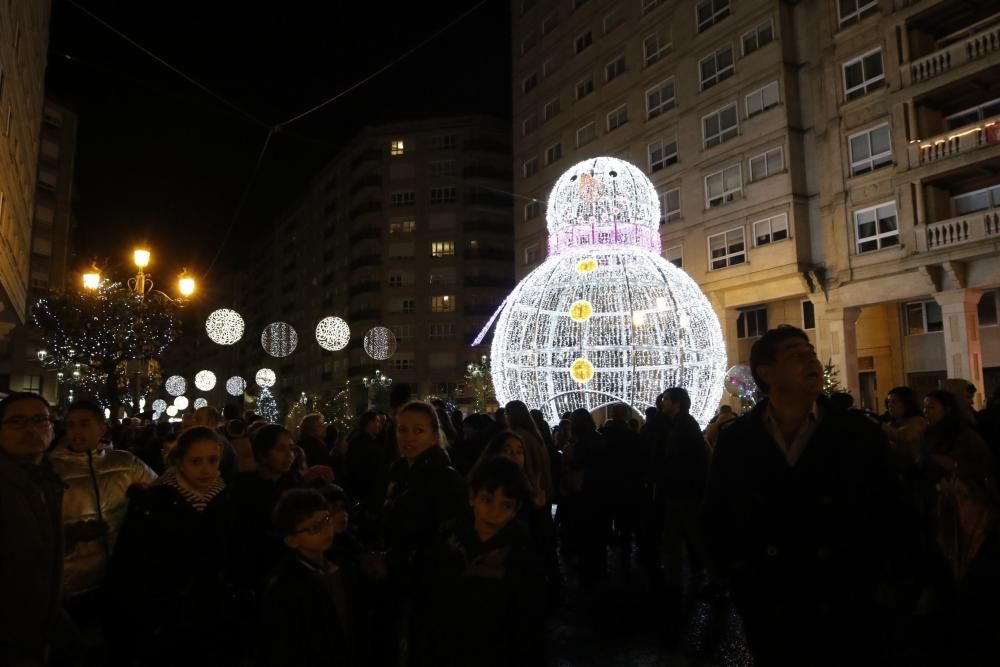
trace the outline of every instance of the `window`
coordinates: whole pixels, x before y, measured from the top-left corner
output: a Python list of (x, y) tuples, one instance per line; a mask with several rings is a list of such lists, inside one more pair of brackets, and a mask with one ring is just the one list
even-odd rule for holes
[(710, 266), (711, 270), (723, 269), (731, 266), (746, 263), (744, 229), (741, 227), (710, 236), (708, 240)]
[(701, 90), (706, 90), (734, 74), (735, 70), (732, 45), (727, 45), (701, 60), (699, 64), (699, 69)]
[(539, 163), (537, 157), (533, 157), (523, 163), (523, 176), (526, 178), (530, 177), (537, 173), (539, 168)]
[(41, 376), (35, 375), (27, 375), (23, 377), (22, 391), (35, 393), (37, 394), (41, 392)]
[(883, 86), (885, 82), (881, 50), (877, 49), (860, 57), (844, 63), (843, 68), (845, 99), (852, 100), (863, 96)]
[(538, 125), (537, 115), (534, 113), (530, 113), (522, 122), (522, 135), (525, 136), (536, 129)]
[(406, 220), (399, 222), (394, 222), (390, 223), (389, 230), (389, 234), (408, 233), (415, 231), (415, 220)]
[(779, 90), (777, 81), (773, 81), (765, 86), (745, 96), (746, 113), (747, 119), (779, 104)]
[(643, 15), (651, 11), (656, 8), (659, 4), (661, 0), (641, 0), (641, 10)]
[(652, 119), (674, 108), (675, 104), (675, 99), (674, 78), (669, 78), (656, 85), (654, 88), (649, 89), (646, 93), (647, 119)]
[(676, 221), (681, 219), (680, 194), (679, 188), (673, 188), (659, 195), (661, 210), (660, 224), (664, 224)]
[(430, 324), (428, 333), (430, 338), (450, 338), (455, 336), (455, 323), (442, 323), (438, 324)]
[(394, 207), (411, 206), (415, 204), (415, 191), (397, 191), (390, 194), (390, 204)]
[(403, 140), (392, 140), (390, 143), (390, 156), (401, 156), (405, 153)]
[(577, 36), (574, 41), (574, 51), (577, 55), (587, 48), (592, 44), (592, 31), (588, 31)]
[(556, 14), (552, 14), (542, 20), (541, 29), (541, 33), (543, 37), (552, 32), (558, 26), (558, 18)]
[(556, 143), (545, 150), (545, 164), (549, 165), (562, 158), (561, 143)]
[(740, 339), (753, 338), (761, 336), (767, 331), (767, 307), (760, 307), (751, 309), (741, 310), (737, 319), (737, 337)]
[(742, 52), (744, 57), (773, 41), (774, 37), (773, 25), (770, 19), (756, 26), (754, 29), (743, 34), (742, 39)]
[(749, 162), (750, 172), (750, 181), (755, 182), (776, 174), (784, 170), (783, 154), (783, 147), (778, 147), (768, 151), (763, 154), (750, 158)]
[(729, 0), (701, 0), (696, 6), (696, 13), (697, 33), (703, 32), (729, 15)]
[(533, 200), (523, 206), (523, 217), (524, 221), (528, 221), (537, 217), (540, 211), (540, 205), (537, 200)]
[(453, 295), (431, 296), (431, 311), (435, 313), (450, 312), (455, 312), (455, 299)]
[(453, 268), (448, 270), (430, 272), (428, 276), (428, 285), (452, 285), (455, 281), (455, 272)]
[(594, 86), (593, 77), (590, 76), (576, 84), (575, 91), (576, 100), (579, 100), (593, 92)]
[(742, 194), (742, 183), (741, 168), (739, 163), (705, 176), (706, 204), (708, 208), (715, 207), (732, 201)]
[(556, 63), (555, 58), (549, 58), (543, 62), (541, 70), (543, 79), (549, 77), (555, 69)]
[(543, 111), (543, 121), (549, 121), (560, 112), (560, 99), (557, 97), (545, 104)]
[(993, 289), (983, 292), (977, 307), (977, 313), (979, 326), (997, 326), (1000, 321), (997, 316), (1000, 311), (1000, 290)]
[(434, 135), (431, 139), (431, 147), (435, 149), (453, 149), (457, 147), (457, 137), (453, 134), (444, 134), (442, 135)]
[(447, 187), (430, 188), (430, 201), (432, 204), (439, 203), (455, 202), (457, 199), (456, 187), (451, 186)]
[(849, 146), (851, 165), (851, 175), (862, 174), (892, 163), (892, 155), (889, 125), (884, 124), (849, 136)]
[(391, 361), (392, 370), (398, 371), (411, 370), (414, 368), (414, 359), (394, 357)]
[(683, 250), (682, 246), (675, 246), (667, 248), (664, 252), (664, 258), (673, 264), (678, 268), (683, 268)]
[(454, 241), (436, 241), (431, 243), (431, 253), (432, 257), (437, 257), (454, 256)]
[(580, 147), (596, 139), (596, 123), (590, 122), (576, 131), (576, 146)]
[(388, 278), (388, 286), (392, 288), (397, 288), (402, 287), (403, 283), (403, 279), (401, 274), (390, 274)]
[(540, 260), (539, 249), (538, 244), (532, 244), (527, 246), (524, 250), (523, 263), (526, 265), (534, 264)]
[(607, 114), (607, 131), (610, 132), (626, 124), (628, 119), (627, 109), (627, 105), (622, 105), (613, 111)]
[(932, 300), (917, 302), (904, 303), (904, 308), (906, 327), (906, 335), (918, 335), (943, 331), (943, 319), (940, 306)]
[(753, 223), (753, 232), (755, 244), (758, 247), (789, 238), (787, 214), (780, 214), (766, 219), (757, 221)]
[[(948, 129), (955, 129), (967, 125), (979, 122), (985, 119), (993, 116), (1000, 115), (1000, 97), (981, 104), (977, 106), (948, 116), (946, 120)], [(2, 95), (2, 72), (0, 72), (0, 95)]]
[(522, 55), (526, 54), (529, 51), (536, 45), (538, 37), (537, 33), (531, 31), (521, 42), (520, 50)]
[(402, 299), (400, 302), (400, 312), (410, 314), (416, 312), (415, 307), (415, 299), (409, 298), (407, 299)]
[(805, 330), (815, 329), (816, 325), (814, 305), (812, 301), (807, 299), (801, 301), (802, 328)]
[(738, 135), (738, 115), (735, 102), (730, 104), (714, 112), (703, 117), (703, 144), (706, 149), (719, 144)]
[(603, 18), (603, 29), (605, 34), (622, 24), (624, 20), (622, 13), (621, 6), (617, 7)]
[(653, 33), (645, 38), (643, 42), (644, 65), (648, 66), (653, 64), (669, 51), (671, 45), (669, 40), (662, 44), (658, 33)]
[(879, 12), (879, 5), (877, 0), (839, 0), (838, 5), (839, 21), (842, 28), (857, 22), (870, 15)]
[(668, 141), (657, 141), (648, 145), (648, 151), (650, 171), (654, 173), (676, 163), (678, 159), (677, 143), (676, 138)]
[(429, 167), (430, 174), (432, 177), (453, 176), (457, 173), (457, 164), (455, 160), (441, 160), (430, 162)]
[(522, 80), (522, 87), (521, 85), (522, 94), (526, 94), (534, 90), (537, 85), (537, 73), (533, 73)]
[(621, 54), (605, 66), (605, 77), (606, 81), (611, 81), (625, 73), (625, 58), (624, 54)]
[(965, 215), (970, 213), (995, 207), (1000, 207), (1000, 185), (987, 188), (958, 195), (952, 198), (956, 215)]
[(856, 211), (854, 215), (857, 249), (858, 254), (879, 250), (899, 244), (897, 220), (896, 215), (896, 206), (894, 202), (889, 202), (878, 206)]

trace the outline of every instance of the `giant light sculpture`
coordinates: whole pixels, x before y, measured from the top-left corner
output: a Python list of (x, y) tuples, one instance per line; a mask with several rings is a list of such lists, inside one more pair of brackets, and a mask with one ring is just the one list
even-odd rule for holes
[(656, 396), (671, 385), (687, 388), (692, 400), (691, 414), (704, 428), (721, 400), (726, 363), (725, 348), (718, 319), (703, 293), (688, 275), (660, 256), (659, 202), (653, 185), (637, 167), (616, 158), (601, 157), (576, 164), (559, 178), (550, 195), (547, 211), (548, 259), (520, 282), (502, 306), (492, 346), (491, 371), (498, 403), (518, 399), (542, 410), (548, 422), (556, 422), (563, 412), (582, 407), (592, 410), (621, 401), (640, 411), (655, 403)]

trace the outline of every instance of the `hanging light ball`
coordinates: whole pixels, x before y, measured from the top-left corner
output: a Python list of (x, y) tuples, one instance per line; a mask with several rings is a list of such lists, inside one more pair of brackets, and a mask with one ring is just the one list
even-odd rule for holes
[(216, 377), (214, 373), (208, 370), (202, 370), (197, 373), (194, 381), (196, 388), (202, 391), (210, 391), (216, 386)]
[(289, 356), (297, 348), (298, 337), (294, 328), (286, 322), (274, 322), (266, 326), (261, 336), (261, 342), (263, 349), (270, 355), (277, 358)]
[(204, 407), (208, 406), (208, 402), (204, 397), (199, 397), (194, 400), (193, 405), (194, 409), (197, 410)]
[(245, 393), (246, 387), (247, 385), (246, 380), (239, 376), (231, 376), (226, 382), (226, 390), (229, 395), (234, 396), (240, 396)]
[(376, 360), (387, 360), (395, 353), (397, 344), (396, 339), (392, 331), (385, 327), (377, 326), (369, 330), (366, 334), (363, 341), (363, 346), (366, 353), (372, 358)]
[(242, 337), (245, 329), (244, 320), (235, 310), (223, 308), (212, 312), (206, 320), (206, 333), (212, 341), (220, 345), (232, 345), (239, 341)]
[(162, 411), (154, 411), (151, 418), (153, 422), (154, 422), (158, 421), (161, 417), (163, 413)]
[(188, 408), (190, 404), (188, 398), (184, 396), (177, 396), (173, 402), (173, 406), (180, 410), (184, 410)]
[(324, 349), (330, 351), (338, 351), (343, 349), (347, 346), (350, 336), (350, 329), (346, 321), (338, 317), (330, 316), (322, 319), (317, 325), (315, 332), (315, 336), (318, 344)]
[(258, 386), (265, 388), (272, 387), (276, 381), (276, 375), (274, 371), (268, 368), (262, 368), (255, 374), (255, 381)]
[(186, 393), (187, 387), (186, 380), (181, 376), (175, 375), (169, 377), (164, 384), (165, 389), (168, 394), (172, 396), (180, 396)]
[(157, 399), (153, 401), (152, 407), (155, 412), (163, 413), (166, 410), (167, 404), (164, 399)]
[(166, 408), (166, 414), (170, 417), (175, 417), (178, 413), (178, 409), (175, 405), (171, 405)]

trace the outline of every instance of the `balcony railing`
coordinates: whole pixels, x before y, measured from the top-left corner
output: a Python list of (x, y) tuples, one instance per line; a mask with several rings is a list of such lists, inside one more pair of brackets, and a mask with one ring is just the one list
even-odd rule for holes
[(381, 240), (381, 230), (376, 227), (368, 227), (355, 232), (350, 235), (349, 239), (352, 244), (365, 240)]
[(358, 257), (352, 260), (349, 264), (349, 270), (353, 271), (359, 268), (367, 266), (380, 266), (382, 261), (382, 255), (370, 254)]
[(926, 238), (927, 250), (936, 250), (979, 241), (1000, 239), (1000, 208), (992, 208), (966, 215), (931, 223), (926, 226)]
[(970, 62), (977, 60), (1000, 50), (1000, 24), (993, 24), (928, 55), (901, 66), (901, 79), (903, 86), (915, 85), (931, 79)]
[(908, 145), (908, 162), (911, 169), (958, 155), (978, 150), (988, 146), (1000, 144), (1000, 116), (996, 116), (978, 123), (957, 129), (932, 137), (912, 142)]

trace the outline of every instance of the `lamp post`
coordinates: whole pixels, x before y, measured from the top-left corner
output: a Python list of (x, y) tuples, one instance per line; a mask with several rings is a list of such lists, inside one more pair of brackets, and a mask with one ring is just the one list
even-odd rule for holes
[(366, 389), (369, 406), (373, 406), (372, 395), (372, 389), (376, 397), (389, 388), (393, 382), (392, 378), (385, 375), (379, 370), (375, 370), (373, 377), (366, 376), (361, 379)]

